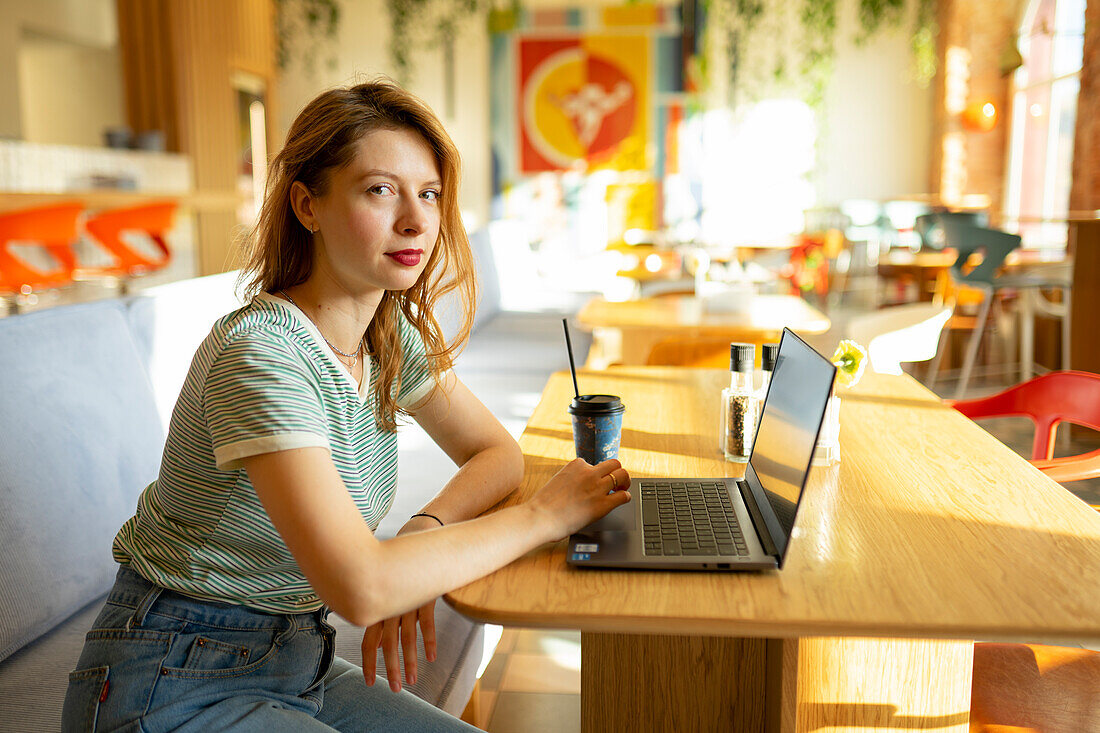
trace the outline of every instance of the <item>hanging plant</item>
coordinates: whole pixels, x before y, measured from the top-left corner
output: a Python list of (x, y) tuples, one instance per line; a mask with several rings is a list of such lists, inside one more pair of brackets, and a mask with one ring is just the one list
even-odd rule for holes
[(864, 43), (884, 25), (895, 27), (899, 24), (905, 8), (906, 0), (859, 0), (858, 18), (861, 28), (861, 33), (856, 39), (857, 43)]
[(805, 37), (802, 63), (800, 69), (806, 88), (804, 94), (805, 101), (811, 108), (818, 109), (823, 105), (826, 90), (835, 66), (835, 36), (837, 25), (837, 0), (803, 0), (801, 19)]
[[(767, 96), (799, 96), (814, 109), (821, 109), (835, 66), (839, 3), (835, 0), (709, 0), (708, 15), (715, 20), (713, 31), (725, 39), (729, 64), (727, 77), (730, 106), (756, 101)], [(862, 44), (884, 28), (898, 28), (907, 14), (906, 9), (915, 5), (915, 21), (911, 41), (914, 77), (921, 86), (926, 86), (936, 71), (935, 18), (936, 0), (848, 0), (855, 4), (859, 27), (854, 42)]]
[(336, 68), (337, 35), (341, 11), (339, 0), (276, 0), (276, 61), (280, 69), (288, 69), (296, 57), (308, 74), (314, 72), (318, 48), (329, 48), (326, 64), (329, 68)]
[(410, 80), (413, 70), (411, 56), (413, 49), (435, 47), (453, 42), (459, 25), (464, 20), (482, 11), (489, 10), (487, 0), (387, 0), (390, 17), (391, 33), (389, 51), (395, 75), (399, 81), (406, 83)]
[(792, 76), (791, 69), (800, 69), (801, 59), (799, 46), (788, 42), (789, 28), (798, 26), (798, 4), (802, 0), (739, 0), (710, 0), (707, 7), (708, 25), (723, 33), (727, 57), (727, 104), (731, 107), (756, 100), (767, 94), (786, 89), (797, 82)]
[[(936, 52), (935, 39), (938, 29), (935, 19), (936, 0), (913, 0), (916, 4), (914, 30), (910, 41), (913, 60), (913, 77), (921, 87), (926, 87), (936, 73)], [(862, 32), (856, 39), (857, 43), (863, 43), (884, 26), (898, 28), (904, 15), (906, 0), (859, 0), (859, 11), (858, 16)]]
[(938, 26), (935, 19), (936, 9), (936, 0), (917, 0), (918, 4), (916, 16), (915, 27), (911, 41), (913, 60), (914, 77), (917, 83), (923, 88), (929, 84), (935, 76), (937, 65), (937, 58), (936, 37), (938, 33)]

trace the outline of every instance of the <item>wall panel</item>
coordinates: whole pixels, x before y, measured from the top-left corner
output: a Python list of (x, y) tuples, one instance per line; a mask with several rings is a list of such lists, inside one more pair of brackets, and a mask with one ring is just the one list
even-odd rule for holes
[[(133, 129), (164, 129), (169, 149), (187, 154), (192, 162), (197, 191), (227, 193), (237, 190), (238, 116), (232, 80), (235, 71), (244, 71), (264, 79), (269, 90), (274, 81), (274, 6), (270, 0), (118, 0), (120, 36), (127, 89), (128, 118)], [(228, 207), (221, 211), (204, 211), (197, 214), (199, 269), (202, 274), (219, 272), (233, 265), (231, 254), (237, 227), (236, 212)], [(269, 120), (274, 115), (268, 98)]]

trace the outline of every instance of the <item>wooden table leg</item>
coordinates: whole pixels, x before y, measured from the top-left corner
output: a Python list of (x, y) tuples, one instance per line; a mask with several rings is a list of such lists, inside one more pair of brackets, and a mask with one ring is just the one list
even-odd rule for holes
[(964, 733), (968, 730), (973, 644), (968, 641), (840, 638), (770, 639), (654, 636), (582, 633), (582, 729), (583, 733), (671, 731), (767, 731), (771, 733), (806, 733), (858, 729), (862, 733), (911, 729)]
[(772, 640), (768, 660), (781, 663), (780, 679), (783, 695), (778, 716), (782, 724), (769, 730), (801, 733), (858, 730), (862, 733), (913, 730), (968, 733), (973, 656), (973, 641), (862, 638), (816, 637), (793, 640)]
[(767, 640), (761, 639), (658, 636), (582, 633), (581, 700), (582, 733), (589, 733), (727, 731), (762, 731), (764, 727), (764, 690)]
[(647, 364), (648, 357), (654, 346), (661, 338), (654, 330), (634, 328), (621, 328), (620, 355), (621, 363), (628, 365), (643, 365)]
[(598, 370), (606, 369), (610, 365), (622, 363), (622, 336), (619, 329), (599, 327), (592, 330), (593, 339), (584, 366), (589, 369)]

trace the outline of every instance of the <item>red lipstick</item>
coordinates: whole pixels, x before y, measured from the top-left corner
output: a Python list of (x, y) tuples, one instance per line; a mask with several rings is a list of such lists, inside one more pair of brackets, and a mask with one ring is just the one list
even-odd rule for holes
[(386, 255), (402, 265), (410, 267), (418, 265), (420, 263), (423, 251), (419, 249), (408, 249), (400, 251), (386, 253)]

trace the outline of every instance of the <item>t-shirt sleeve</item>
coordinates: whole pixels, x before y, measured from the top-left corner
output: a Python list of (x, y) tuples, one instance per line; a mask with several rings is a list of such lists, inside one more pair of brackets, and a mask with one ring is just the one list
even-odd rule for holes
[(403, 352), (400, 388), (397, 395), (397, 402), (400, 407), (407, 409), (414, 406), (426, 397), (436, 385), (430, 371), (423, 338), (414, 326), (403, 315), (399, 320)]
[(285, 338), (254, 329), (240, 335), (226, 345), (212, 364), (206, 379), (203, 408), (217, 467), (223, 471), (242, 468), (241, 459), (255, 455), (303, 447), (329, 447), (327, 422), (317, 382)]

